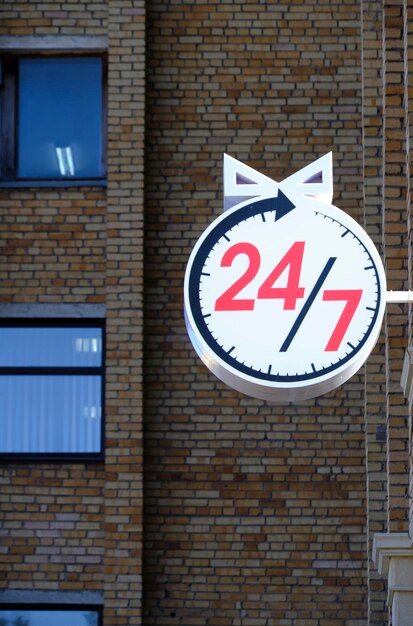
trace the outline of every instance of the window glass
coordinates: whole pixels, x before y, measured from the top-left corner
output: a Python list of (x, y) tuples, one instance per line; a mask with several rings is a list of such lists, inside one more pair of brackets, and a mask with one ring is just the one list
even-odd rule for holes
[(94, 366), (99, 367), (102, 363), (102, 332), (100, 328), (18, 327), (2, 327), (0, 331), (0, 367), (20, 367), (35, 366), (39, 367), (68, 366)]
[(95, 178), (103, 176), (102, 167), (102, 59), (95, 57), (74, 58), (24, 58), (19, 60), (18, 72), (18, 126), (17, 175), (21, 178)]
[(13, 320), (0, 325), (0, 454), (6, 455), (23, 454), (56, 454), (85, 455), (102, 453), (102, 431), (104, 360), (102, 351), (103, 337), (103, 326), (97, 322), (85, 322), (81, 325), (60, 322), (49, 326), (46, 320), (39, 321), (37, 327), (35, 321)]
[(7, 610), (0, 609), (0, 626), (94, 626), (98, 626), (98, 615), (97, 611), (83, 610)]
[(2, 375), (0, 379), (0, 427), (1, 431), (0, 442), (0, 453), (100, 453), (101, 441), (101, 378), (97, 376), (83, 376), (61, 375), (57, 376), (29, 375)]
[[(3, 119), (4, 97), (4, 91), (3, 68), (3, 62), (0, 58), (0, 137), (3, 137)], [(4, 161), (4, 153), (3, 155), (4, 150), (3, 141), (0, 140), (0, 161)]]

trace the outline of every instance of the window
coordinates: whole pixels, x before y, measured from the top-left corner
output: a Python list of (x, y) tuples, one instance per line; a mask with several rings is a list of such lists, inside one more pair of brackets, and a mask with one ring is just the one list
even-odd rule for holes
[(1, 98), (0, 102), (2, 135), (1, 156), (1, 180), (6, 181), (81, 181), (102, 179), (105, 175), (104, 152), (104, 138), (105, 66), (103, 57), (94, 55), (78, 56), (26, 56), (9, 54), (1, 57)]
[(0, 605), (0, 626), (55, 626), (58, 624), (60, 626), (101, 626), (101, 610), (95, 606), (91, 607), (87, 605), (83, 606), (65, 606), (41, 605), (24, 608), (17, 605)]
[(103, 388), (104, 369), (103, 365), (104, 339), (102, 320), (79, 320), (75, 323), (65, 320), (24, 320), (14, 319), (0, 322), (0, 454), (13, 456), (41, 455), (42, 459), (49, 457), (102, 455), (102, 428)]

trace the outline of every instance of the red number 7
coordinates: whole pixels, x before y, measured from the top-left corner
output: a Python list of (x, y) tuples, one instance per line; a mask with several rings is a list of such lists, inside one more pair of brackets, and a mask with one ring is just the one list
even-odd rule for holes
[(361, 299), (362, 293), (362, 289), (356, 289), (352, 290), (324, 290), (323, 295), (323, 301), (346, 301), (346, 305), (328, 342), (325, 351), (337, 351), (349, 326)]

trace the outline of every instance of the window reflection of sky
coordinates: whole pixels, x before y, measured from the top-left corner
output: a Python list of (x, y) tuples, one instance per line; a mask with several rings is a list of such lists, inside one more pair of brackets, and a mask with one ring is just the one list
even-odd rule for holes
[[(18, 174), (24, 178), (61, 178), (62, 175), (80, 177), (98, 177), (102, 175), (101, 159), (102, 149), (102, 59), (95, 57), (79, 57), (75, 58), (24, 58), (19, 61), (19, 77)], [(73, 165), (63, 172), (57, 148), (63, 149), (65, 155), (70, 152), (70, 159)]]
[(98, 622), (97, 612), (91, 611), (61, 611), (27, 610), (0, 610), (0, 625), (3, 626), (97, 626)]
[[(0, 453), (96, 453), (101, 451), (102, 412), (102, 327), (0, 327), (0, 367), (4, 368), (0, 377)], [(51, 368), (50, 373), (35, 368)], [(95, 367), (95, 371), (82, 369)], [(15, 370), (7, 368), (29, 368)]]
[(0, 426), (1, 430), (0, 445), (0, 453), (55, 452), (98, 452), (100, 448), (101, 420), (101, 376), (71, 376), (5, 375), (0, 377)]
[(102, 332), (100, 328), (26, 328), (2, 327), (0, 331), (0, 367), (88, 367), (99, 367), (102, 362)]

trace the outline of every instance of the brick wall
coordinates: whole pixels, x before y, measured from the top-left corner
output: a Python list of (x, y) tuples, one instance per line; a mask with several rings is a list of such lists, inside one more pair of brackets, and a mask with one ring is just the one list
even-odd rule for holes
[(2, 246), (2, 267), (0, 289), (0, 300), (4, 302), (27, 303), (31, 302), (48, 303), (100, 303), (105, 302), (106, 240), (106, 194), (104, 190), (93, 188), (79, 190), (74, 188), (70, 191), (53, 189), (49, 190), (25, 189), (1, 192), (0, 199), (1, 220), (0, 227)]
[[(0, 588), (22, 590), (101, 590), (103, 585), (104, 538), (103, 527), (103, 511), (105, 476), (103, 465), (65, 464), (8, 465), (0, 467), (1, 495), (0, 517), (2, 544)], [(2, 303), (104, 303), (106, 287), (106, 193), (103, 188), (32, 188), (0, 190), (1, 230), (1, 275), (0, 298)], [(61, 2), (38, 3), (6, 2), (1, 7), (0, 36), (67, 35), (101, 34), (106, 32), (106, 7), (101, 3), (92, 14), (85, 4), (68, 4), (63, 12)]]
[(0, 189), (2, 275), (0, 302), (20, 304), (105, 304), (107, 313), (106, 464), (41, 464), (0, 466), (0, 533), (2, 540), (0, 589), (99, 591), (105, 594), (104, 624), (290, 626), (361, 626), (387, 623), (386, 588), (369, 561), (373, 533), (408, 529), (407, 409), (398, 387), (403, 353), (412, 329), (407, 306), (389, 307), (382, 335), (364, 370), (339, 389), (313, 401), (277, 407), (234, 392), (210, 375), (191, 348), (183, 322), (182, 280), (189, 253), (203, 230), (222, 210), (222, 152), (226, 152), (279, 181), (332, 149), (334, 157), (334, 202), (363, 224), (385, 257), (390, 289), (408, 289), (411, 269), (410, 198), (409, 121), (411, 108), (405, 75), (410, 73), (409, 0), (378, 5), (368, 1), (267, 3), (164, 0), (143, 1), (111, 0), (106, 3), (62, 3), (55, 0), (46, 3), (8, 2), (1, 6), (0, 36), (108, 36), (108, 187)]
[[(387, 622), (386, 591), (386, 581), (380, 576), (371, 560), (373, 538), (376, 533), (387, 532), (387, 498), (388, 494), (387, 475), (387, 427), (385, 335), (384, 328), (375, 349), (365, 365), (365, 423), (367, 480), (366, 484), (367, 504), (366, 526), (367, 546), (368, 624), (378, 626)], [(383, 258), (384, 244), (382, 232), (383, 228), (382, 170), (383, 156), (383, 10), (376, 3), (362, 2), (362, 22), (363, 104), (363, 166), (364, 226), (378, 248)]]
[(107, 317), (106, 418), (106, 464), (13, 464), (0, 466), (1, 496), (0, 519), (2, 540), (0, 590), (94, 591), (105, 592), (105, 624), (140, 624), (140, 605), (142, 498), (141, 396), (143, 259), (142, 254), (143, 214), (144, 2), (66, 3), (52, 1), (47, 3), (2, 3), (0, 36), (17, 37), (46, 36), (47, 45), (53, 47), (53, 37), (72, 36), (75, 46), (84, 35), (108, 37), (109, 92), (108, 113), (108, 187), (74, 187), (2, 189), (0, 193), (2, 274), (0, 297), (2, 304), (106, 304)]
[(107, 378), (105, 528), (105, 624), (140, 624), (142, 594), (142, 563), (141, 559), (143, 498), (142, 487), (143, 454), (142, 445), (142, 428), (143, 260), (143, 177), (144, 109), (145, 18), (143, 1), (118, 0), (109, 3), (109, 71), (108, 150), (107, 276), (106, 285), (107, 319)]
[(81, 35), (86, 34), (107, 35), (107, 21), (108, 11), (107, 2), (61, 2), (57, 0), (49, 0), (45, 2), (37, 2), (29, 3), (24, 0), (9, 1), (5, 0), (1, 7), (1, 15), (2, 19), (0, 29), (2, 35), (25, 36), (37, 35), (41, 36), (60, 35)]
[[(383, 254), (389, 290), (410, 290), (411, 280), (410, 212), (409, 98), (408, 94), (409, 64), (408, 2), (389, 2), (380, 7), (368, 2), (363, 4), (364, 24), (363, 50), (364, 102), (363, 115), (364, 133), (364, 165), (365, 223)], [(400, 388), (401, 367), (405, 348), (411, 341), (411, 308), (406, 305), (388, 305), (382, 336), (374, 353), (366, 365), (366, 444), (368, 475), (367, 489), (368, 501), (367, 527), (371, 553), (371, 539), (375, 532), (406, 532), (408, 528), (407, 492), (408, 488), (408, 447), (409, 441), (408, 410)], [(368, 569), (369, 591), (369, 624), (382, 624), (387, 619), (383, 589), (384, 582), (370, 565)]]
[(0, 589), (27, 590), (57, 590), (68, 591), (101, 590), (103, 583), (102, 563), (104, 554), (104, 535), (102, 525), (102, 499), (104, 487), (104, 476), (101, 468), (93, 466), (58, 464), (60, 465), (36, 466), (31, 465), (2, 467), (0, 480), (1, 488), (1, 570)]
[(279, 407), (249, 399), (228, 389), (205, 370), (188, 341), (182, 317), (182, 279), (187, 256), (199, 235), (222, 208), (222, 155), (225, 151), (278, 181), (329, 150), (334, 150), (335, 202), (358, 219), (362, 219), (362, 101), (358, 2), (325, 6), (315, 2), (263, 5), (251, 2), (211, 3), (151, 2), (148, 11), (146, 190), (145, 439), (145, 624), (306, 624), (365, 624), (366, 616), (365, 484), (362, 377), (356, 376), (340, 390), (310, 403)]
[[(407, 261), (406, 200), (406, 177), (405, 166), (406, 162), (404, 122), (404, 77), (403, 54), (404, 50), (403, 11), (403, 2), (393, 2), (384, 4), (383, 59), (383, 98), (385, 130), (383, 148), (383, 224), (382, 234), (388, 289), (406, 289), (408, 285)], [(407, 529), (406, 506), (407, 482), (408, 478), (407, 465), (407, 445), (408, 441), (407, 420), (407, 411), (400, 387), (400, 376), (406, 342), (408, 314), (407, 307), (390, 307), (387, 314), (386, 335), (386, 375), (387, 397), (388, 439), (388, 531), (403, 531)]]
[[(412, 15), (413, 7), (411, 2), (407, 0), (403, 3), (404, 17), (404, 103), (405, 117), (404, 121), (405, 139), (406, 165), (406, 241), (408, 269), (408, 289), (412, 290), (412, 218), (411, 214), (412, 190), (411, 143), (412, 141), (411, 134), (411, 122), (412, 118), (413, 104), (409, 87), (411, 81), (410, 77), (413, 70), (412, 45)], [(410, 409), (409, 414), (409, 516), (409, 534), (413, 536), (413, 449), (412, 411)], [(408, 316), (408, 344), (412, 345), (412, 333), (413, 317), (411, 307), (409, 307)]]

